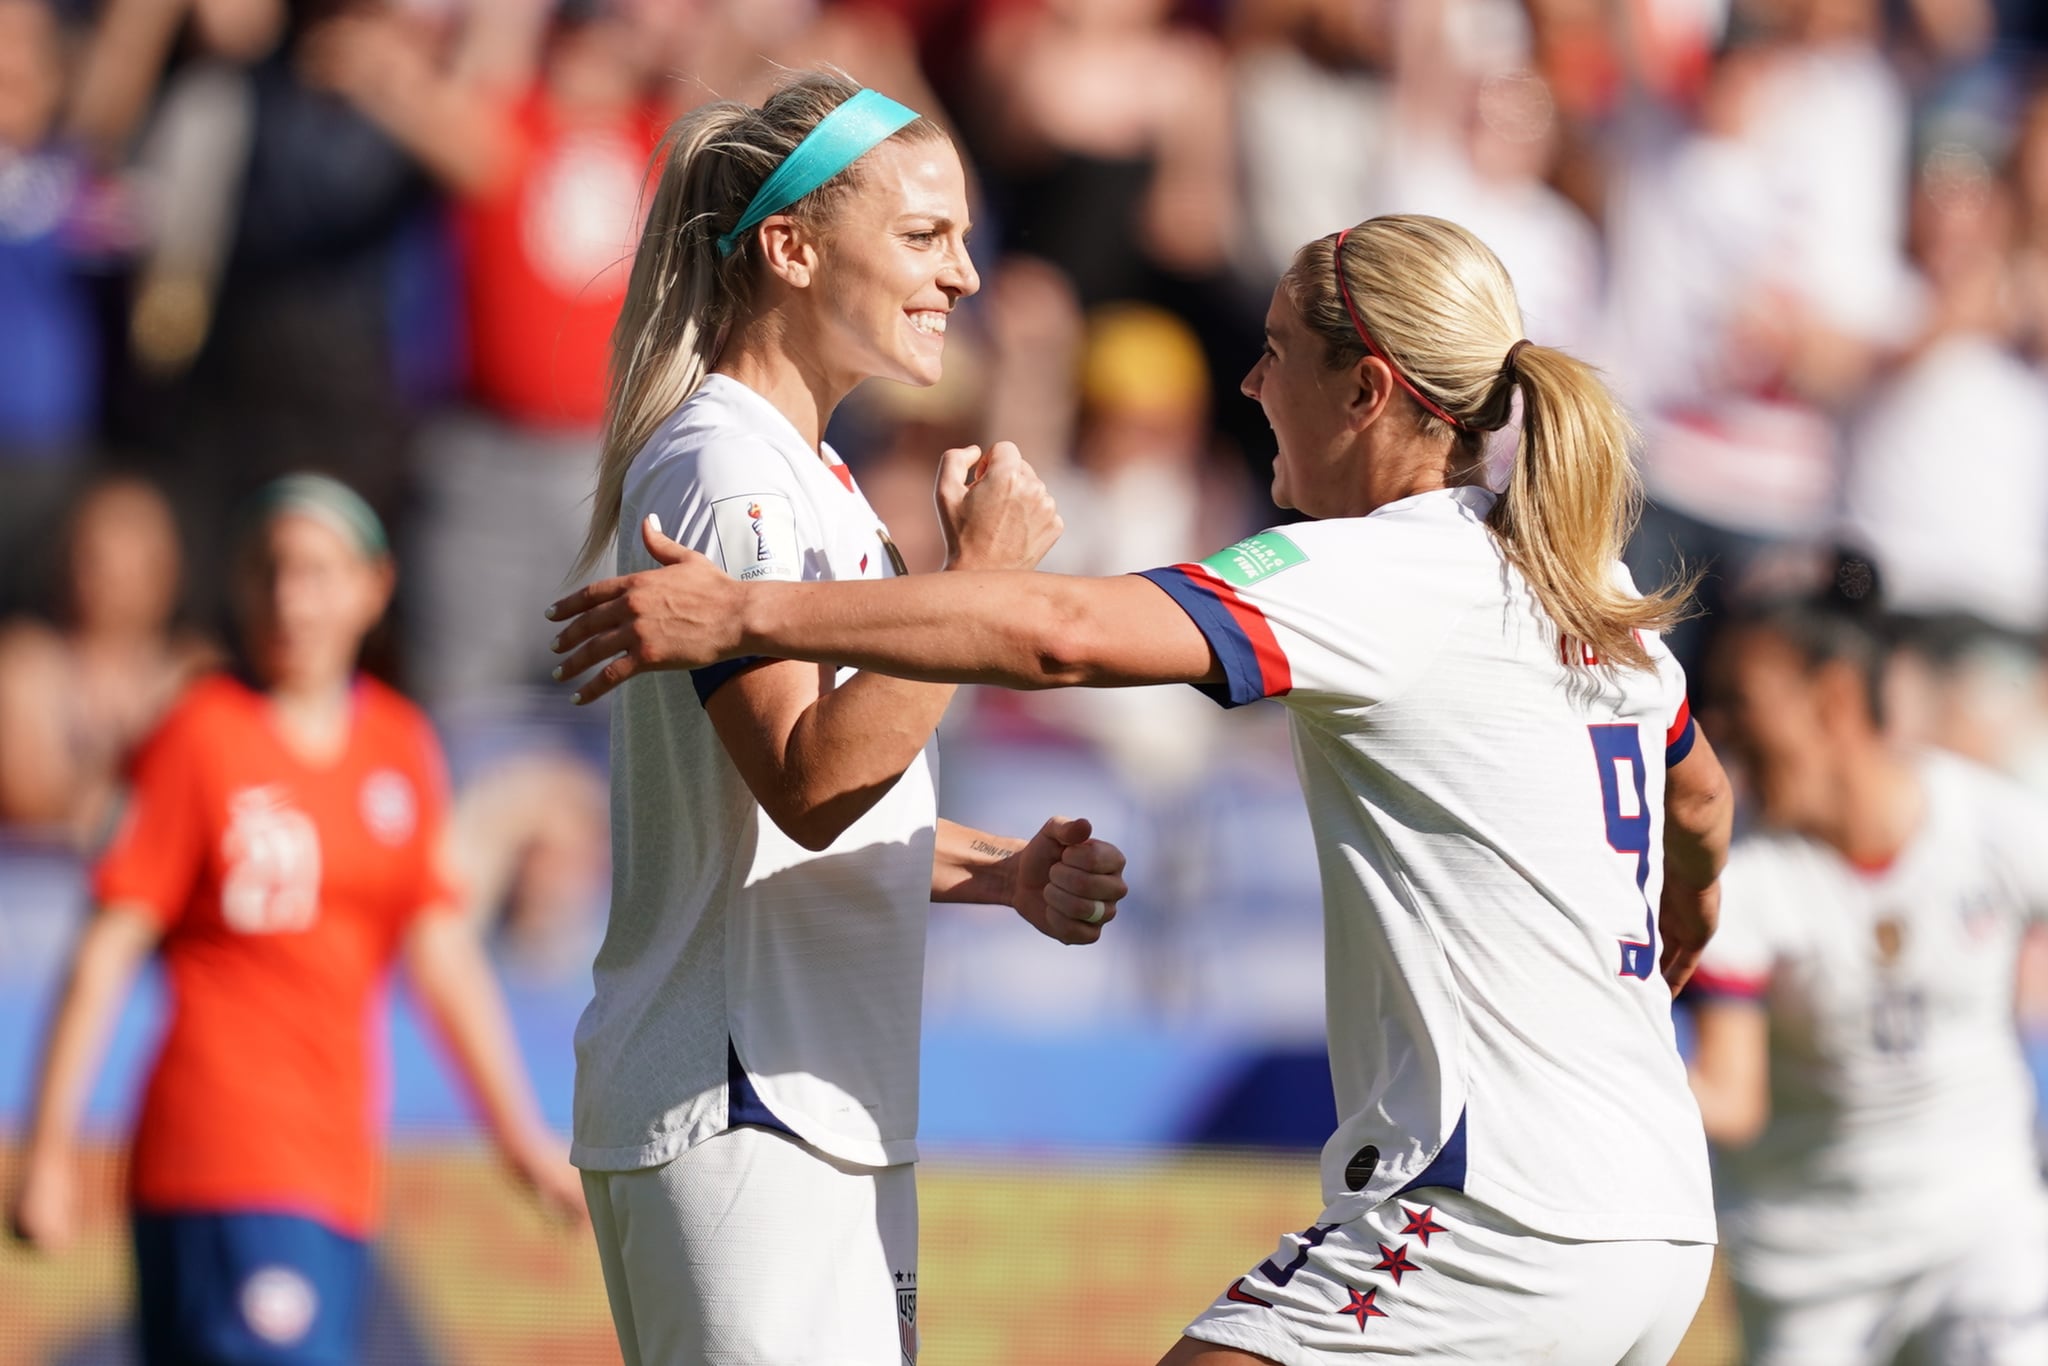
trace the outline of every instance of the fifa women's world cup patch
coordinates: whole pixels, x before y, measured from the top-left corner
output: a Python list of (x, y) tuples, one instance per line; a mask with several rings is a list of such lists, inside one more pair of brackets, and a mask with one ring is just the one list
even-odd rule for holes
[(801, 577), (801, 551), (792, 504), (785, 495), (769, 493), (756, 493), (717, 500), (712, 506), (719, 553), (727, 574), (742, 581), (776, 580), (795, 581)]

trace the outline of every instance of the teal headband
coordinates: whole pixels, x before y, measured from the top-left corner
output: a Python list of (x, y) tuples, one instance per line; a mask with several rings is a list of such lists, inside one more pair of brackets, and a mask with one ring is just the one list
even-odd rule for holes
[(744, 236), (767, 217), (783, 210), (830, 181), (873, 148), (921, 116), (873, 89), (862, 89), (825, 116), (772, 171), (754, 195), (734, 228), (716, 239), (720, 257), (729, 256)]
[(355, 491), (336, 479), (320, 474), (296, 473), (273, 480), (254, 495), (245, 524), (253, 530), (281, 513), (296, 513), (314, 517), (341, 533), (366, 559), (378, 559), (388, 553), (389, 546), (383, 524), (368, 503)]

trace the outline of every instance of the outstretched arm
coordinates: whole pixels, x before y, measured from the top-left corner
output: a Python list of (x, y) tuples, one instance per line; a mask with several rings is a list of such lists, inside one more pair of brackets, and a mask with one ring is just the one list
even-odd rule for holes
[(641, 671), (698, 667), (728, 659), (754, 655), (840, 664), (924, 681), (992, 683), (1022, 689), (1221, 681), (1224, 673), (1201, 630), (1164, 592), (1141, 577), (1080, 578), (1031, 572), (948, 573), (860, 583), (740, 583), (647, 524), (641, 534), (661, 568), (594, 583), (551, 606), (548, 617), (566, 623), (553, 647), (566, 656), (556, 676), (565, 680), (604, 665), (575, 695), (586, 704)]

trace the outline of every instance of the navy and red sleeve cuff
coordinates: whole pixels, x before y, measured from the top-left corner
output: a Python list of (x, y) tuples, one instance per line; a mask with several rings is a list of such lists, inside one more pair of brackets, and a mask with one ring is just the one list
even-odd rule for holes
[(1703, 967), (1695, 970), (1685, 987), (1685, 995), (1694, 1000), (1727, 1002), (1760, 1001), (1770, 983), (1767, 975), (1752, 976)]
[(1665, 756), (1667, 769), (1676, 765), (1689, 755), (1697, 739), (1697, 727), (1690, 712), (1689, 701), (1682, 699), (1676, 716), (1667, 731)]
[(1162, 589), (1185, 612), (1204, 635), (1226, 674), (1223, 683), (1193, 685), (1226, 708), (1284, 694), (1292, 688), (1291, 668), (1265, 616), (1202, 565), (1190, 563), (1144, 571), (1140, 575)]

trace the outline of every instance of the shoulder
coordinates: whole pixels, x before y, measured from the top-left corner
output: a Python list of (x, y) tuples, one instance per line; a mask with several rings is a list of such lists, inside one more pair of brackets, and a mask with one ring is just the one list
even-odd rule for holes
[(1767, 902), (1782, 896), (1796, 896), (1793, 886), (1818, 866), (1818, 848), (1803, 837), (1777, 833), (1751, 833), (1739, 837), (1732, 846), (1723, 876), (1725, 887), (1745, 902)]
[(181, 767), (206, 764), (210, 758), (233, 751), (257, 720), (255, 692), (229, 673), (218, 672), (202, 675), (184, 688), (137, 747), (132, 763), (139, 770), (170, 761)]
[(755, 492), (795, 493), (796, 481), (786, 459), (773, 442), (724, 405), (702, 399), (700, 391), (654, 434), (634, 462), (625, 491), (627, 506), (653, 511)]
[(1915, 758), (1930, 804), (1940, 812), (1954, 816), (1972, 829), (1995, 832), (2006, 841), (2016, 837), (2031, 843), (2040, 839), (2043, 828), (2048, 826), (2048, 798), (2012, 776), (1952, 752), (1928, 749)]
[(1729, 859), (1731, 869), (1738, 867), (1752, 871), (1766, 871), (1811, 862), (1814, 852), (1813, 843), (1802, 836), (1774, 831), (1758, 831), (1743, 834), (1732, 844)]
[(202, 734), (247, 726), (253, 718), (257, 695), (249, 686), (229, 673), (222, 671), (203, 674), (188, 685), (165, 711), (156, 733)]
[(1289, 524), (1265, 530), (1240, 545), (1269, 540), (1293, 547), (1305, 561), (1330, 569), (1354, 571), (1371, 565), (1390, 573), (1418, 576), (1448, 565), (1498, 564), (1482, 513), (1456, 497), (1431, 494), (1391, 504), (1368, 515)]

